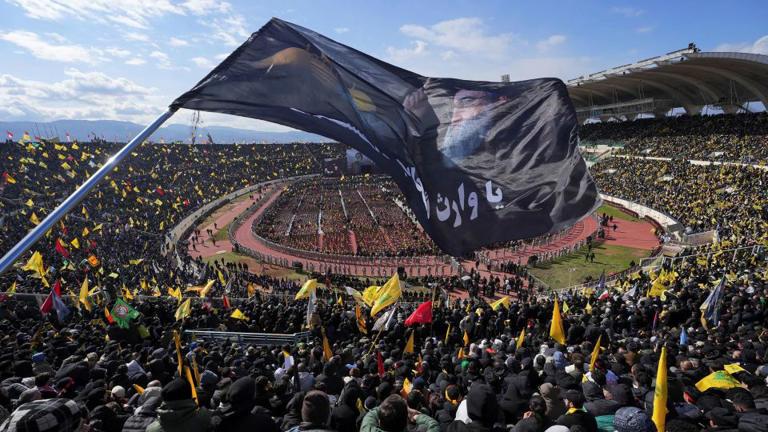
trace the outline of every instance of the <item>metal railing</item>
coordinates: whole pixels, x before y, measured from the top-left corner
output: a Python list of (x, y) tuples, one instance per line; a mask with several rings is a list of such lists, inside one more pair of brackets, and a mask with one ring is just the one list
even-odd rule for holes
[(277, 346), (288, 344), (293, 345), (301, 341), (308, 341), (311, 336), (311, 332), (301, 332), (289, 334), (261, 333), (232, 332), (208, 330), (184, 330), (183, 336), (188, 337), (193, 340), (200, 340), (218, 342), (236, 342), (240, 345)]

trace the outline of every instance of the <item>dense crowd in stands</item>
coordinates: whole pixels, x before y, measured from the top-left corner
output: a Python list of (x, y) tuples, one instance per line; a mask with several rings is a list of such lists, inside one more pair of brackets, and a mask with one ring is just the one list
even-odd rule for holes
[(655, 119), (640, 119), (628, 122), (603, 122), (584, 125), (580, 128), (580, 139), (586, 143), (598, 143), (602, 141), (620, 142), (626, 144), (620, 153), (632, 155), (667, 157), (700, 160), (716, 160), (751, 163), (755, 163), (768, 161), (768, 113), (756, 113), (725, 115), (667, 117)]
[(256, 226), (256, 233), (275, 242), (299, 249), (335, 254), (369, 256), (418, 256), (439, 254), (438, 249), (415, 222), (394, 201), (399, 197), (403, 199), (394, 183), (380, 176), (358, 176), (349, 178), (325, 178), (321, 180), (301, 181), (290, 186), (268, 210)]
[(594, 165), (591, 169), (602, 193), (636, 202), (666, 213), (678, 220), (691, 232), (717, 230), (721, 239), (737, 244), (753, 244), (765, 238), (768, 228), (768, 171), (758, 168), (727, 165), (694, 165), (684, 161), (673, 161), (669, 162), (631, 158), (609, 158)]

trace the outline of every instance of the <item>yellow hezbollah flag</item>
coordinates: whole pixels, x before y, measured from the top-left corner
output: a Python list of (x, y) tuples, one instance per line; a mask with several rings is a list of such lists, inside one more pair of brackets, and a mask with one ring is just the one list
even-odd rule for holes
[(205, 286), (200, 290), (199, 294), (201, 298), (205, 298), (212, 288), (215, 283), (215, 280), (208, 280)]
[(565, 314), (569, 313), (570, 309), (567, 303), (567, 302), (564, 301), (562, 311)]
[(44, 286), (49, 287), (49, 285), (45, 277), (46, 272), (43, 264), (42, 257), (39, 251), (35, 251), (28, 261), (25, 266), (22, 267), (22, 270), (27, 271), (32, 271), (38, 274), (42, 281)]
[(71, 245), (77, 249), (81, 248), (80, 247), (80, 244), (78, 238), (74, 238), (70, 243)]
[(375, 316), (380, 311), (398, 301), (401, 295), (401, 291), (399, 278), (396, 271), (391, 278), (382, 286), (377, 298), (372, 307), (371, 316)]
[(504, 308), (509, 309), (509, 307), (511, 300), (508, 296), (505, 296), (500, 299), (491, 303), (491, 307), (495, 312), (500, 306), (504, 306)]
[(230, 316), (232, 318), (240, 320), (246, 320), (248, 319), (243, 312), (238, 309), (240, 308), (236, 308)]
[(566, 342), (564, 328), (560, 312), (559, 304), (557, 298), (555, 299), (552, 318), (550, 330), (550, 336), (554, 340), (564, 346)]
[(324, 328), (322, 332), (323, 355), (323, 360), (328, 363), (332, 358), (333, 357), (333, 353), (330, 347), (330, 345), (325, 333)]
[(370, 307), (374, 304), (378, 295), (378, 291), (381, 287), (373, 285), (375, 286), (370, 286), (363, 291), (362, 298), (365, 303)]
[(89, 294), (89, 290), (88, 279), (89, 278), (85, 277), (81, 286), (79, 294), (79, 302), (84, 305), (85, 308), (90, 312), (92, 309), (92, 304), (88, 298)]
[(667, 378), (667, 356), (666, 347), (662, 347), (661, 353), (658, 366), (654, 392), (652, 421), (656, 425), (657, 431), (665, 431), (665, 427), (667, 411), (668, 385)]
[(525, 337), (525, 328), (523, 328), (516, 342), (516, 349), (518, 349), (523, 345)]
[(37, 215), (33, 212), (30, 218), (30, 221), (35, 225), (39, 225), (40, 221)]
[(594, 348), (591, 355), (590, 365), (589, 372), (594, 371), (595, 364), (600, 352), (601, 340), (602, 335), (600, 335)]
[(168, 287), (168, 293), (170, 297), (176, 298), (179, 303), (182, 301), (182, 295), (180, 289), (181, 288), (176, 288), (176, 289)]
[(175, 313), (175, 316), (176, 320), (181, 320), (189, 316), (191, 312), (191, 299), (187, 297), (187, 300), (180, 305)]
[(406, 344), (404, 349), (404, 353), (413, 353), (414, 351), (414, 332), (412, 331)]
[(746, 370), (741, 367), (738, 363), (732, 363), (734, 364), (729, 364), (724, 366), (724, 369), (728, 374), (733, 375), (742, 372), (747, 372)]
[(312, 291), (316, 290), (317, 284), (317, 279), (308, 279), (303, 285), (295, 297), (295, 300), (299, 300), (309, 298)]
[(468, 334), (466, 330), (465, 329), (463, 336), (464, 347), (465, 345), (466, 347), (469, 343), (470, 339)]
[(726, 371), (716, 371), (705, 377), (696, 383), (696, 387), (699, 391), (703, 392), (711, 388), (728, 389), (741, 386), (740, 382), (734, 378)]

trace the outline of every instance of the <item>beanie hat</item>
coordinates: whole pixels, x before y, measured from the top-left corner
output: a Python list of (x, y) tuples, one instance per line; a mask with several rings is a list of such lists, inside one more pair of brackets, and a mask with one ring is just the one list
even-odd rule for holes
[(650, 419), (646, 413), (638, 408), (634, 407), (623, 407), (616, 411), (614, 418), (614, 427), (617, 432), (649, 432), (653, 430), (653, 426)]
[(309, 423), (315, 425), (326, 425), (328, 422), (330, 414), (330, 406), (329, 399), (326, 393), (316, 390), (314, 390), (307, 393), (304, 398), (301, 411), (303, 422)]
[(180, 378), (176, 378), (164, 386), (161, 393), (164, 402), (177, 401), (191, 399), (192, 397), (191, 388), (188, 382)]

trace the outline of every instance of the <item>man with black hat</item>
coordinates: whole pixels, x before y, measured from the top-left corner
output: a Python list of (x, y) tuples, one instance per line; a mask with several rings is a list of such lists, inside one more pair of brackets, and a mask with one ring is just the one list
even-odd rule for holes
[(229, 386), (223, 406), (212, 415), (212, 423), (217, 431), (235, 432), (242, 431), (278, 432), (279, 429), (271, 417), (262, 409), (254, 409), (256, 404), (254, 398), (256, 386), (254, 379), (250, 377), (244, 377), (237, 380)]
[(186, 381), (180, 378), (176, 378), (164, 387), (161, 393), (163, 402), (158, 411), (158, 419), (147, 428), (147, 432), (205, 432), (211, 430), (211, 419), (207, 410), (203, 408), (198, 409), (196, 403), (192, 398), (192, 394), (190, 384)]

